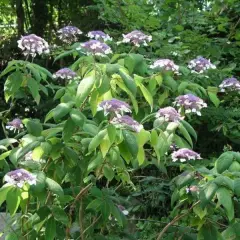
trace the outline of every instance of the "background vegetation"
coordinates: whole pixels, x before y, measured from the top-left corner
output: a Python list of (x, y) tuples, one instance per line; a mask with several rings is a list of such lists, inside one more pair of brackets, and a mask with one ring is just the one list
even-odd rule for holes
[[(17, 230), (8, 235), (9, 239), (126, 239), (212, 239), (240, 239), (239, 229), (240, 165), (240, 112), (238, 91), (228, 94), (220, 92), (218, 87), (224, 79), (234, 76), (239, 79), (240, 71), (240, 2), (236, 0), (194, 1), (180, 0), (0, 0), (0, 68), (1, 74), (0, 115), (2, 126), (0, 132), (0, 154), (1, 179), (8, 171), (21, 167), (38, 174), (38, 184), (22, 191), (30, 194), (25, 199), (22, 192), (1, 189), (0, 203), (2, 211), (8, 210), (13, 216), (17, 211), (22, 213)], [(172, 106), (175, 98), (186, 93), (193, 93), (207, 102), (208, 107), (201, 110), (202, 117), (192, 116), (184, 118), (183, 129), (170, 126), (157, 126), (153, 114), (163, 107)], [(112, 97), (125, 101), (132, 106), (134, 119), (143, 124), (145, 131), (138, 134), (128, 133), (111, 127), (106, 117), (96, 112), (97, 106), (109, 91)], [(92, 30), (101, 30), (113, 37), (113, 43), (110, 43), (113, 53), (110, 58), (97, 59), (86, 56), (75, 49), (79, 44), (88, 40), (86, 33)], [(50, 45), (52, 50), (48, 56), (36, 56), (33, 62), (25, 57), (17, 46), (17, 40), (31, 32), (45, 39)], [(95, 79), (85, 101), (72, 99), (71, 95), (78, 97), (78, 86), (73, 83), (68, 85), (53, 79), (51, 74), (64, 67), (69, 67), (77, 73), (81, 82), (88, 77)], [(172, 163), (170, 144), (194, 149), (203, 159), (190, 164)], [(132, 48), (130, 44), (115, 44), (127, 33), (136, 29), (152, 36), (152, 40), (147, 47)], [(194, 75), (187, 67), (188, 62), (198, 56), (204, 56), (217, 66), (216, 70), (210, 70), (205, 74)], [(152, 71), (148, 67), (157, 59), (170, 59), (180, 66), (181, 76)], [(75, 44), (63, 44), (57, 36), (57, 30), (68, 25), (77, 26), (83, 33)], [(19, 134), (6, 131), (5, 127), (7, 123), (17, 117), (24, 119), (25, 130)], [(114, 135), (109, 148), (100, 143), (104, 136), (100, 133), (107, 129), (109, 138)], [(36, 151), (32, 164), (22, 162), (22, 158), (30, 151)], [(119, 210), (119, 205), (123, 206), (130, 212), (127, 217)], [(96, 140), (95, 136), (99, 136), (97, 143), (89, 150), (91, 141)], [(197, 186), (198, 191), (185, 192), (192, 186)], [(38, 84), (31, 85), (27, 83), (31, 77)], [(112, 162), (115, 154), (119, 154), (118, 162)], [(69, 104), (66, 111), (61, 109), (62, 104)], [(43, 157), (47, 163), (38, 163)], [(75, 112), (80, 120), (73, 117)]]

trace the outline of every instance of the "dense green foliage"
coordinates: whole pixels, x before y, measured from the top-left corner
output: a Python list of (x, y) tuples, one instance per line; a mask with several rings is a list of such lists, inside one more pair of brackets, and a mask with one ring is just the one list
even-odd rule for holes
[[(3, 90), (0, 96), (0, 166), (1, 176), (0, 201), (1, 211), (8, 211), (16, 223), (6, 227), (6, 239), (46, 240), (59, 239), (104, 240), (135, 239), (230, 240), (240, 238), (240, 152), (240, 100), (239, 91), (221, 91), (220, 85), (224, 79), (233, 77), (238, 78), (240, 74), (240, 3), (236, 0), (197, 1), (177, 0), (158, 1), (144, 0), (47, 0), (0, 0), (1, 18), (0, 84)], [(102, 30), (114, 39), (106, 42), (112, 48), (112, 53), (103, 56), (88, 54), (88, 50), (81, 43), (88, 41), (87, 33), (93, 30)], [(24, 57), (21, 47), (17, 42), (22, 37), (33, 33), (49, 42), (50, 53), (33, 56), (29, 53)], [(190, 113), (175, 104), (177, 97), (192, 93), (208, 105), (199, 110), (201, 116), (195, 114), (196, 109)], [(16, 186), (5, 177), (15, 169), (26, 169), (36, 179), (36, 183), (28, 182)], [(134, 30), (140, 30), (153, 39), (146, 46), (120, 42), (126, 34)], [(123, 111), (113, 111), (108, 114), (109, 106), (100, 105), (111, 99), (123, 100), (125, 115), (131, 116), (136, 122), (117, 124)], [(64, 42), (59, 37), (59, 29), (68, 25), (75, 26), (83, 32), (75, 41)], [(192, 72), (188, 63), (199, 56), (210, 59), (214, 67), (200, 73)], [(164, 119), (157, 115), (159, 110), (169, 106), (179, 110), (180, 115), (176, 122)], [(192, 149), (201, 155), (201, 160), (197, 155), (187, 162), (182, 156), (175, 162), (174, 154), (181, 148)], [(157, 59), (171, 59), (179, 67), (175, 72), (168, 69), (151, 67)], [(58, 70), (67, 67), (77, 75), (73, 79), (56, 77)]]

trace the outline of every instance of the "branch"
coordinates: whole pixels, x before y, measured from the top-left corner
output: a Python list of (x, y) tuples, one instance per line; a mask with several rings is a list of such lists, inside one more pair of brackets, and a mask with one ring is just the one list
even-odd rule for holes
[(157, 238), (157, 240), (161, 240), (164, 234), (168, 229), (171, 226), (180, 219), (185, 216), (189, 214), (189, 213), (194, 207), (200, 203), (200, 200), (198, 201), (189, 208), (189, 209), (186, 213), (176, 216), (171, 222), (166, 225), (160, 233)]

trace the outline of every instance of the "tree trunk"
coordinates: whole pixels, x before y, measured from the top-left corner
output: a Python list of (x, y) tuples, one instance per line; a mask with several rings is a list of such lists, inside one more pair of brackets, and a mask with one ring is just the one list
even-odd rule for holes
[(17, 20), (17, 24), (18, 36), (24, 35), (24, 24), (25, 18), (23, 4), (22, 0), (16, 0), (16, 10)]

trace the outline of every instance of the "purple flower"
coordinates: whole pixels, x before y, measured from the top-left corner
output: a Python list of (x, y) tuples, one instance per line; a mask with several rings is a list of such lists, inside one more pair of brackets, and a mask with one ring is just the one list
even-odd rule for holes
[(87, 52), (88, 56), (89, 55), (93, 54), (91, 55), (103, 56), (112, 53), (112, 51), (110, 47), (106, 44), (97, 40), (91, 40), (81, 44), (81, 47), (77, 48), (77, 50), (81, 50), (79, 49), (84, 48)]
[(83, 33), (82, 32), (81, 30), (74, 26), (67, 26), (65, 27), (64, 27), (59, 30), (58, 31), (59, 37), (63, 42), (68, 43), (76, 42), (78, 40), (77, 36)]
[(150, 68), (155, 69), (161, 69), (167, 71), (171, 71), (179, 75), (180, 74), (179, 71), (179, 66), (175, 64), (172, 60), (166, 59), (158, 59), (160, 60), (156, 60), (151, 66), (150, 64)]
[(186, 162), (188, 160), (192, 160), (201, 159), (200, 154), (197, 153), (189, 149), (185, 148), (182, 148), (172, 153), (172, 158), (173, 162), (180, 160), (180, 162)]
[(107, 34), (102, 31), (92, 31), (88, 32), (87, 36), (92, 39), (99, 40), (101, 40), (105, 42), (106, 41), (112, 41), (112, 38)]
[(15, 185), (20, 188), (22, 188), (25, 183), (28, 183), (30, 185), (36, 185), (36, 176), (24, 169), (18, 169), (7, 173), (4, 177), (4, 181), (10, 184)]
[(187, 113), (195, 113), (200, 116), (201, 116), (201, 114), (200, 110), (203, 108), (207, 107), (207, 104), (200, 98), (192, 94), (185, 94), (187, 95), (182, 95), (176, 98), (175, 102), (173, 103), (182, 108), (184, 108), (186, 114)]
[(118, 116), (124, 115), (122, 114), (125, 112), (131, 112), (130, 106), (126, 103), (117, 99), (112, 99), (110, 100), (106, 100), (101, 102), (98, 107), (98, 111), (99, 111), (103, 110), (105, 115), (108, 115), (109, 113), (113, 113)]
[(231, 77), (233, 78), (228, 78), (224, 80), (223, 81), (220, 85), (219, 84), (220, 90), (221, 92), (230, 91), (240, 91), (240, 81), (239, 81), (235, 78)]
[(7, 129), (11, 130), (9, 131), (14, 131), (15, 134), (16, 130), (18, 133), (23, 127), (23, 125), (21, 119), (17, 118), (15, 119), (11, 120), (13, 121), (7, 123), (6, 128)]
[(192, 185), (192, 186), (186, 188), (186, 193), (193, 192), (199, 192), (199, 188), (195, 185)]
[(64, 68), (59, 70), (54, 74), (53, 73), (53, 78), (59, 78), (68, 80), (77, 79), (79, 78), (75, 72), (68, 68)]
[(18, 47), (22, 49), (25, 56), (30, 55), (34, 57), (38, 54), (40, 55), (43, 53), (49, 53), (49, 46), (47, 42), (42, 38), (37, 36), (34, 34), (29, 34), (31, 35), (23, 36), (22, 36), (20, 40), (16, 41), (18, 42)]
[(181, 117), (179, 113), (172, 107), (167, 107), (163, 108), (159, 109), (159, 110), (156, 114), (156, 118), (160, 118), (159, 119), (164, 121), (167, 122), (179, 122), (181, 119)]
[(138, 132), (140, 132), (143, 128), (144, 127), (132, 118), (129, 116), (125, 115), (125, 116), (116, 117), (111, 120), (111, 123), (117, 126), (117, 127), (124, 128), (128, 128), (133, 131)]
[(149, 45), (147, 43), (151, 41), (152, 40), (152, 36), (145, 35), (144, 33), (138, 30), (135, 30), (125, 35), (123, 33), (123, 40), (120, 42), (118, 43), (129, 43), (129, 42), (134, 44), (135, 46), (140, 47), (141, 43), (142, 44), (145, 46)]
[(216, 66), (210, 62), (211, 61), (200, 56), (195, 59), (191, 60), (188, 65), (188, 69), (189, 68), (193, 70), (191, 72), (200, 74), (209, 69), (216, 69)]

